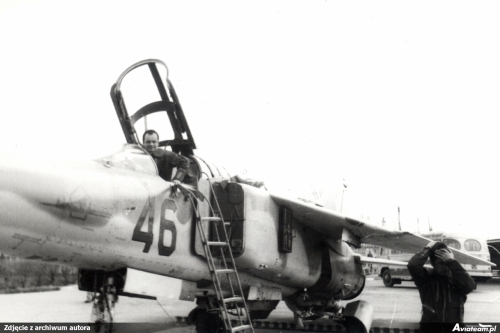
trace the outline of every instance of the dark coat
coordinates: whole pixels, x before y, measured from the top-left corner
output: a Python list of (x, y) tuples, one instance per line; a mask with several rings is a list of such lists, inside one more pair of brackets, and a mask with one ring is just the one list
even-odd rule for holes
[[(163, 149), (159, 148), (151, 154), (157, 165), (158, 171), (161, 178), (167, 181), (177, 180), (182, 181), (189, 167), (189, 163), (188, 159), (180, 155), (170, 151)], [(177, 167), (176, 175), (172, 178), (172, 171), (174, 167)]]
[(464, 316), (464, 304), (466, 300), (466, 295), (475, 289), (476, 285), (474, 281), (460, 264), (455, 259), (447, 260), (445, 263), (449, 270), (448, 274), (443, 276), (438, 274), (432, 269), (427, 269), (423, 267), (429, 255), (429, 249), (425, 249), (414, 255), (408, 264), (409, 271), (419, 291), (420, 297), (422, 304), (422, 314), (421, 323), (458, 323), (463, 322)]

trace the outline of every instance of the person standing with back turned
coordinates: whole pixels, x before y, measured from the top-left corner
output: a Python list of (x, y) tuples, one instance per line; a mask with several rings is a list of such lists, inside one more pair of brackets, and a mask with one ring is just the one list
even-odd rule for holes
[[(418, 289), (422, 305), (421, 332), (432, 332), (439, 331), (438, 326), (432, 324), (439, 323), (442, 329), (447, 329), (450, 324), (462, 323), (464, 319), (464, 304), (468, 298), (465, 296), (475, 289), (476, 283), (465, 270), (454, 258), (453, 252), (442, 242), (431, 241), (424, 249), (413, 256), (407, 265), (410, 273)], [(433, 269), (424, 268), (424, 265), (429, 257)]]

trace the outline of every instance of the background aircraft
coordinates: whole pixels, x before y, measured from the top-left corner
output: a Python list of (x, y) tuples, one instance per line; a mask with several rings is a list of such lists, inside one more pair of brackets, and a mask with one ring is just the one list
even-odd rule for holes
[[(199, 331), (216, 330), (223, 326), (234, 331), (251, 329), (246, 318), (266, 318), (281, 300), (285, 301), (299, 323), (304, 319), (313, 319), (328, 315), (356, 329), (370, 330), (372, 308), (364, 302), (352, 302), (343, 310), (340, 301), (353, 299), (362, 293), (365, 281), (362, 264), (387, 262), (354, 254), (351, 248), (365, 243), (416, 253), (430, 240), (407, 232), (390, 231), (312, 204), (274, 194), (231, 176), (225, 169), (194, 155), (196, 146), (175, 91), (169, 80), (167, 67), (160, 60), (146, 60), (130, 66), (119, 78), (110, 91), (127, 143), (117, 152), (100, 160), (81, 162), (34, 161), (28, 157), (12, 156), (2, 158), (0, 163), (0, 198), (4, 208), (0, 214), (1, 253), (62, 263), (79, 268), (79, 286), (81, 290), (98, 291), (106, 275), (113, 274), (120, 293), (127, 295), (126, 272), (130, 268), (183, 280), (181, 299), (197, 300), (198, 307), (189, 315)], [(155, 129), (160, 130), (161, 145), (181, 154), (190, 160), (188, 176), (181, 188), (173, 188), (173, 183), (162, 180), (151, 157), (139, 144), (143, 128), (152, 128), (149, 123), (162, 117), (164, 125), (155, 124)], [(154, 95), (153, 102), (137, 107), (138, 99), (125, 99), (125, 84), (128, 79), (132, 85), (139, 83), (139, 94)], [(453, 249), (456, 259), (463, 263), (492, 265), (486, 261)], [(146, 86), (135, 75), (137, 69), (146, 69), (153, 78), (153, 92), (145, 90)], [(238, 319), (236, 328), (229, 320), (228, 313), (236, 314)], [(161, 79), (160, 68), (166, 72), (166, 85)], [(137, 111), (130, 115), (128, 109)]]

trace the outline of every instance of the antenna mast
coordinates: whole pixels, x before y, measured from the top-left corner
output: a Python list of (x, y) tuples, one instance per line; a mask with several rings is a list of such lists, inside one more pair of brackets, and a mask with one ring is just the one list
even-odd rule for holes
[(398, 205), (398, 221), (399, 231), (401, 231), (400, 215), (400, 208)]

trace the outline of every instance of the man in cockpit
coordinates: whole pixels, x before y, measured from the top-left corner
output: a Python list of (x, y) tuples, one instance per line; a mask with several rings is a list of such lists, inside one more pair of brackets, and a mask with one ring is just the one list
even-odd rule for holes
[[(167, 181), (173, 181), (176, 186), (181, 183), (185, 176), (189, 167), (189, 161), (182, 156), (173, 152), (164, 149), (158, 148), (159, 144), (159, 136), (157, 132), (153, 130), (147, 130), (143, 135), (143, 146), (153, 158), (157, 165), (159, 174), (161, 178)], [(172, 177), (172, 171), (174, 167), (177, 167), (177, 171), (174, 177)]]

